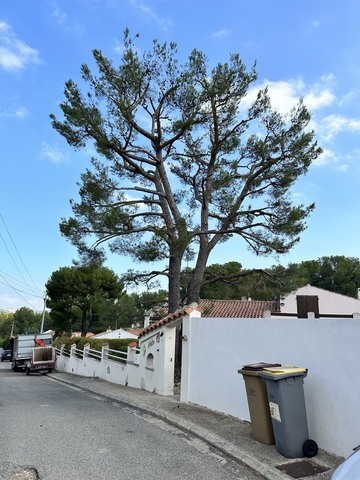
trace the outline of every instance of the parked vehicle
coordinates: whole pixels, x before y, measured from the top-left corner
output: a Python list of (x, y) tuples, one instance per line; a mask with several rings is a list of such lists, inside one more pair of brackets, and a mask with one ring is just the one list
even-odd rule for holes
[(54, 367), (56, 358), (54, 349), (52, 345), (52, 333), (41, 333), (43, 334), (18, 335), (14, 338), (13, 345), (12, 369), (16, 371), (24, 369), (27, 375), (32, 371), (37, 371), (46, 370), (51, 372)]
[(4, 350), (1, 355), (1, 362), (6, 361), (11, 361), (12, 357), (12, 351), (10, 350)]
[(343, 462), (337, 467), (332, 476), (332, 480), (360, 480), (360, 445), (355, 448), (353, 453)]

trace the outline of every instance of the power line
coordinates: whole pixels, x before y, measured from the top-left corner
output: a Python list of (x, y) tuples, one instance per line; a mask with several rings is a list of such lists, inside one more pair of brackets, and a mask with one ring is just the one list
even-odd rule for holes
[[(0, 218), (11, 241), (12, 246), (20, 260), (22, 266), (34, 286), (30, 285), (29, 281), (25, 278), (9, 248), (2, 234), (0, 232), (0, 238), (6, 249), (8, 254), (21, 277), (23, 282), (5, 273), (0, 271), (0, 284), (5, 285), (15, 292), (17, 296), (21, 298), (25, 303), (29, 305), (32, 309), (39, 310), (39, 299), (43, 300), (43, 296), (38, 293), (42, 293), (35, 283), (28, 270), (18, 250), (3, 217), (0, 212)], [(24, 295), (30, 296), (37, 300), (37, 305), (35, 308)]]
[[(33, 305), (20, 293), (27, 294), (27, 292), (24, 292), (12, 286), (0, 272), (0, 276), (3, 278), (4, 282), (0, 282), (1, 283), (7, 286), (16, 292), (17, 295), (29, 305), (33, 308)], [(36, 295), (31, 294), (34, 296)]]
[(0, 271), (0, 277), (4, 278), (4, 282), (3, 283), (0, 279), (0, 283), (5, 284), (9, 286), (15, 290), (20, 291), (25, 294), (28, 295), (33, 296), (37, 298), (42, 298), (37, 289), (36, 294), (33, 288), (27, 284), (24, 283), (12, 276), (6, 273), (7, 272)]
[[(17, 248), (8, 228), (3, 217), (0, 212), (0, 217), (3, 223), (8, 235), (17, 254), (29, 278), (32, 282), (35, 288), (38, 292), (40, 291), (38, 287), (37, 287), (28, 270)], [(3, 237), (0, 232), (0, 236), (8, 253), (14, 264), (16, 268), (28, 287), (32, 288), (27, 281), (20, 270), (11, 253)]]

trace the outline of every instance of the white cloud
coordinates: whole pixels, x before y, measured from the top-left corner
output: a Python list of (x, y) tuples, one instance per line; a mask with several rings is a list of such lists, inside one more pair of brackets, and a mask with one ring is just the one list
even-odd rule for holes
[(298, 205), (302, 204), (306, 204), (309, 203), (309, 199), (305, 192), (301, 192), (297, 191), (299, 192), (292, 192), (291, 195), (293, 202)]
[(349, 165), (347, 164), (342, 164), (337, 167), (337, 168), (340, 172), (344, 172), (348, 171), (349, 167)]
[(352, 90), (341, 97), (338, 101), (338, 105), (341, 107), (346, 107), (351, 106), (358, 97), (359, 95), (358, 91)]
[(286, 81), (273, 81), (265, 80), (261, 85), (251, 88), (247, 97), (246, 103), (250, 104), (256, 97), (258, 91), (262, 88), (268, 87), (269, 94), (271, 99), (272, 106), (282, 114), (288, 113), (298, 102), (300, 98), (303, 98), (305, 104), (311, 112), (318, 109), (329, 106), (334, 103), (336, 98), (332, 88), (335, 83), (333, 75), (329, 75), (321, 77), (319, 82), (311, 85), (306, 85), (303, 80), (299, 78), (295, 79), (290, 79)]
[(224, 29), (217, 31), (212, 34), (212, 38), (222, 38), (227, 37), (229, 33), (227, 29)]
[(76, 36), (81, 37), (83, 36), (85, 29), (84, 25), (72, 21), (67, 14), (63, 11), (54, 3), (53, 8), (52, 16), (55, 20), (56, 24), (60, 26), (69, 32), (74, 33)]
[(10, 309), (9, 312), (13, 308), (17, 308), (16, 306), (19, 301), (19, 298), (5, 293), (1, 293), (0, 296), (0, 303), (2, 306), (4, 311), (5, 310)]
[(54, 4), (54, 6), (52, 14), (53, 17), (59, 25), (64, 25), (67, 21), (68, 17), (66, 13), (60, 10), (57, 5)]
[(329, 141), (333, 140), (335, 136), (342, 132), (347, 131), (353, 133), (360, 132), (360, 120), (351, 118), (347, 118), (343, 116), (337, 114), (333, 114), (325, 117), (320, 121), (318, 123), (318, 128), (325, 141)]
[(295, 80), (274, 82), (267, 82), (270, 97), (273, 105), (279, 112), (283, 113), (287, 113), (290, 109), (296, 105), (303, 93), (304, 89), (304, 83), (299, 79)]
[(148, 17), (158, 25), (161, 29), (165, 31), (169, 29), (172, 25), (172, 20), (170, 19), (164, 18), (158, 15), (148, 6), (141, 2), (137, 0), (130, 0), (130, 4), (135, 8), (141, 11), (144, 15)]
[(359, 155), (359, 151), (353, 150), (344, 154), (337, 154), (333, 151), (324, 147), (323, 153), (314, 161), (312, 165), (316, 167), (330, 166), (334, 168), (338, 171), (342, 173), (347, 172), (352, 164), (357, 163), (357, 159)]
[(325, 107), (333, 103), (335, 99), (335, 95), (329, 90), (326, 90), (318, 92), (312, 91), (304, 96), (304, 103), (311, 111), (316, 110), (320, 108)]
[[(124, 53), (125, 49), (124, 44), (118, 40), (116, 38), (114, 44), (114, 50), (115, 54), (120, 55), (121, 55)], [(134, 51), (135, 52), (140, 56), (141, 53), (141, 49), (135, 46), (132, 47)]]
[(249, 107), (255, 100), (259, 90), (267, 87), (272, 106), (278, 111), (283, 114), (288, 113), (298, 102), (304, 91), (305, 85), (300, 79), (294, 80), (293, 79), (286, 81), (281, 81), (273, 82), (266, 80), (261, 84), (250, 88), (248, 93), (244, 101), (244, 106)]
[(5, 22), (0, 22), (0, 68), (7, 71), (18, 71), (23, 69), (30, 64), (37, 64), (41, 63), (38, 51), (32, 48), (22, 41), (18, 39), (10, 25)]
[(332, 150), (324, 148), (322, 154), (318, 156), (316, 160), (312, 163), (312, 165), (317, 166), (324, 166), (337, 161), (336, 156), (334, 152)]
[(125, 49), (123, 44), (117, 40), (115, 40), (114, 52), (119, 55), (121, 55), (123, 54)]
[(0, 118), (16, 118), (21, 119), (26, 118), (29, 114), (28, 110), (24, 107), (20, 106), (18, 107), (13, 107), (6, 110), (0, 111)]
[(15, 113), (14, 111), (15, 117), (20, 118), (24, 118), (28, 116), (29, 114), (28, 110), (24, 107), (18, 107), (17, 109), (16, 107)]
[[(250, 89), (244, 103), (244, 107), (249, 107), (254, 100), (260, 88), (268, 87), (269, 94), (271, 101), (273, 107), (282, 114), (287, 114), (298, 102), (300, 98), (303, 98), (305, 104), (313, 114), (309, 126), (310, 129), (314, 131), (319, 142), (323, 148), (323, 152), (312, 164), (316, 167), (331, 166), (341, 172), (346, 172), (351, 166), (353, 162), (351, 155), (340, 155), (332, 150), (328, 145), (339, 135), (345, 133), (360, 133), (360, 119), (343, 115), (336, 113), (338, 109), (344, 107), (357, 96), (357, 92), (352, 91), (342, 96), (339, 102), (333, 90), (336, 84), (334, 76), (330, 74), (320, 78), (319, 81), (309, 85), (305, 84), (300, 78), (274, 82), (269, 81), (265, 81), (260, 85)], [(331, 108), (334, 113), (324, 115), (322, 110)]]
[(254, 40), (250, 38), (248, 38), (248, 39), (241, 42), (241, 46), (242, 45), (244, 49), (247, 49), (251, 51), (259, 51), (257, 50), (261, 49), (261, 43), (257, 42)]
[(336, 83), (333, 73), (320, 77), (320, 81), (312, 85), (308, 88), (304, 87), (305, 93), (303, 96), (305, 105), (312, 111), (325, 107), (329, 106), (334, 103), (336, 99), (335, 95), (332, 90)]
[(64, 163), (68, 163), (68, 161), (66, 157), (62, 151), (58, 147), (50, 146), (47, 142), (43, 142), (41, 150), (41, 157), (50, 160), (50, 162), (55, 164), (58, 165)]

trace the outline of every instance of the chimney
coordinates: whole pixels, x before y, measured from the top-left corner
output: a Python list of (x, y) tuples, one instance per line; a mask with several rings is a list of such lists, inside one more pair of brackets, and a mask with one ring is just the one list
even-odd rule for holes
[(150, 316), (151, 311), (146, 311), (144, 314), (144, 323), (143, 327), (146, 328), (150, 325), (150, 318), (151, 314)]

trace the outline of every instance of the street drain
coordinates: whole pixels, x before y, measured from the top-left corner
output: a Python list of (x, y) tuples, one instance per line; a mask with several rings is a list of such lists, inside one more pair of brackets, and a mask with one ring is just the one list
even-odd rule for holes
[(295, 479), (299, 479), (305, 477), (312, 476), (324, 472), (328, 470), (328, 468), (324, 467), (313, 462), (308, 460), (295, 461), (295, 462), (277, 466), (276, 468), (284, 472), (288, 475)]

